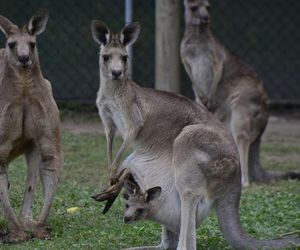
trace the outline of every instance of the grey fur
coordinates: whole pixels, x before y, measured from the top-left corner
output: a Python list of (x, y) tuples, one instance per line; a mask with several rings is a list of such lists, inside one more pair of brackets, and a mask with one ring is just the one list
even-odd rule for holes
[[(128, 202), (129, 206), (125, 213), (130, 221), (147, 217), (164, 225), (162, 235), (162, 245), (153, 247), (140, 247), (135, 249), (183, 249), (196, 250), (196, 224), (200, 224), (207, 214), (210, 208), (214, 206), (220, 207), (225, 206), (228, 211), (228, 217), (223, 219), (222, 212), (218, 212), (221, 228), (225, 224), (233, 222), (239, 225), (238, 203), (239, 205), (241, 186), (240, 169), (236, 147), (232, 137), (226, 127), (207, 111), (205, 107), (182, 96), (146, 88), (140, 87), (128, 78), (128, 65), (122, 61), (122, 56), (127, 54), (127, 49), (120, 40), (121, 34), (115, 34), (109, 33), (110, 43), (101, 43), (99, 60), (100, 68), (100, 87), (96, 101), (103, 124), (105, 128), (107, 143), (108, 160), (112, 186), (105, 192), (94, 198), (101, 201), (110, 199), (109, 194), (115, 198), (121, 186), (124, 175), (129, 198)], [(269, 242), (261, 243), (255, 240), (243, 243), (248, 236), (234, 223), (227, 239), (236, 248), (236, 242), (246, 247), (269, 246), (274, 243)], [(118, 128), (124, 141), (112, 161), (112, 145), (114, 133)], [(130, 146), (134, 150), (120, 167), (122, 153)], [(140, 199), (143, 203), (146, 209), (129, 212)], [(113, 77), (112, 72), (121, 65), (119, 78)], [(128, 172), (132, 172), (136, 185), (126, 181), (130, 176)], [(91, 30), (104, 30), (95, 27)], [(233, 202), (227, 204), (229, 197)], [(283, 241), (278, 241), (275, 245), (279, 245)], [(94, 21), (91, 26), (99, 23)], [(103, 33), (98, 35), (103, 38)], [(122, 177), (118, 177), (119, 171)]]
[[(255, 71), (247, 64), (224, 48), (215, 38), (211, 32), (209, 26), (209, 13), (208, 9), (209, 3), (207, 0), (185, 0), (185, 29), (184, 36), (181, 43), (181, 57), (186, 70), (193, 84), (193, 88), (196, 102), (202, 103), (211, 111), (226, 125), (231, 132), (237, 145), (240, 157), (242, 173), (242, 182), (244, 186), (249, 185), (249, 181), (268, 181), (272, 179), (295, 177), (296, 173), (291, 173), (267, 172), (261, 166), (259, 158), (259, 153), (260, 139), (266, 126), (268, 119), (268, 99), (262, 83)], [(203, 22), (203, 18), (207, 21)]]
[[(130, 182), (134, 188), (134, 192), (130, 191), (126, 184), (124, 194), (126, 201), (124, 216), (125, 223), (129, 223), (138, 220), (145, 219), (157, 222), (163, 225), (163, 230), (161, 244), (152, 249), (168, 249), (172, 250), (179, 249), (197, 249), (190, 246), (186, 248), (177, 247), (179, 234), (180, 220), (180, 203), (181, 203), (179, 194), (175, 186), (174, 179), (160, 173), (167, 173), (160, 168), (165, 167), (154, 162), (151, 175), (145, 175), (144, 170), (149, 167), (142, 163), (139, 158), (130, 156), (123, 164), (130, 169), (131, 175), (126, 176), (125, 183)], [(257, 240), (252, 238), (244, 232), (239, 219), (239, 198), (241, 194), (241, 190), (236, 188), (236, 183), (240, 177), (236, 175), (231, 183), (227, 184), (226, 188), (230, 190), (213, 201), (202, 197), (197, 204), (195, 222), (196, 220), (196, 227), (200, 226), (209, 213), (210, 209), (215, 209), (216, 211), (221, 231), (224, 237), (234, 249), (270, 249), (295, 248), (300, 245), (300, 238), (290, 238), (275, 240)], [(147, 203), (146, 194), (147, 186), (157, 185), (159, 181), (163, 182), (162, 197)], [(146, 247), (127, 248), (128, 250), (135, 249), (140, 250), (149, 248)], [(222, 165), (231, 164), (231, 162), (226, 160), (227, 164), (224, 160)], [(187, 183), (193, 181), (188, 179)], [(169, 169), (172, 175), (172, 168)]]

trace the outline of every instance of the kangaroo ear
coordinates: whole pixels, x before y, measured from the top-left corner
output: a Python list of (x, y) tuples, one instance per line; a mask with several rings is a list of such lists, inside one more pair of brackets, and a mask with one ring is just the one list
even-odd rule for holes
[(28, 33), (35, 36), (41, 34), (45, 29), (48, 21), (49, 15), (47, 10), (45, 9), (39, 11), (31, 18), (26, 26)]
[(161, 193), (161, 187), (155, 187), (148, 189), (146, 192), (147, 196), (146, 197), (147, 202), (150, 202), (159, 197)]
[(121, 42), (124, 46), (128, 46), (133, 44), (137, 39), (139, 35), (140, 31), (140, 24), (137, 22), (133, 22), (124, 27), (121, 32), (120, 39)]
[(129, 197), (128, 193), (123, 193), (123, 197), (126, 201), (127, 199), (128, 201)]
[(5, 35), (7, 37), (17, 32), (18, 31), (18, 27), (5, 17), (1, 15), (0, 16), (0, 28), (1, 30)]
[(129, 174), (124, 181), (124, 187), (127, 193), (127, 194), (132, 195), (136, 195), (140, 190), (140, 189), (138, 185), (135, 181), (132, 175), (133, 174)]
[(96, 43), (100, 44), (101, 45), (105, 45), (109, 42), (110, 38), (110, 31), (108, 27), (102, 22), (98, 20), (93, 20), (91, 23), (91, 30), (92, 36)]
[(135, 183), (132, 182), (128, 180), (125, 180), (124, 183), (124, 187), (127, 193), (127, 194), (132, 195), (136, 195), (139, 189), (135, 184)]

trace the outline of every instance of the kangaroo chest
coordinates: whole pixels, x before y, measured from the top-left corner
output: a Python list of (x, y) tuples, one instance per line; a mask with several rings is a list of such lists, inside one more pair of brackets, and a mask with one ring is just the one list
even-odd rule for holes
[(17, 98), (1, 105), (0, 118), (0, 141), (10, 141), (12, 142), (19, 141), (21, 137), (27, 140), (34, 139), (47, 127), (49, 127), (48, 115), (49, 115), (42, 102), (37, 99), (29, 98)]
[(121, 107), (119, 104), (112, 100), (108, 99), (104, 97), (100, 97), (97, 101), (97, 105), (100, 112), (101, 119), (103, 120), (107, 119), (111, 119), (117, 128), (123, 138), (124, 138), (125, 132), (125, 124), (124, 117), (122, 112)]
[(208, 46), (196, 44), (182, 43), (181, 54), (184, 66), (193, 84), (194, 91), (200, 96), (208, 96), (210, 91), (211, 86), (213, 83), (215, 71), (214, 68), (214, 57), (212, 52)]
[(125, 132), (125, 126), (124, 119), (119, 107), (115, 106), (112, 106), (111, 105), (110, 110), (111, 117), (118, 130), (123, 138), (124, 138)]

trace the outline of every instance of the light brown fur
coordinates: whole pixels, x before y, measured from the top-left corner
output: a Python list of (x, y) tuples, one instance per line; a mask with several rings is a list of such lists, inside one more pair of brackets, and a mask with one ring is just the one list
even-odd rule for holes
[(196, 102), (205, 104), (209, 110), (215, 114), (217, 118), (225, 124), (231, 132), (237, 145), (240, 157), (242, 173), (242, 182), (244, 186), (249, 185), (249, 181), (268, 181), (274, 178), (299, 178), (296, 173), (288, 173), (268, 172), (261, 168), (259, 157), (259, 150), (260, 140), (266, 126), (268, 119), (268, 98), (260, 79), (253, 69), (247, 64), (224, 48), (214, 37), (210, 30), (209, 25), (210, 20), (209, 11), (209, 0), (184, 0), (185, 10), (185, 30), (181, 45), (181, 57), (186, 70), (193, 84), (193, 88)]
[[(109, 200), (104, 212), (107, 211), (120, 191), (124, 182), (130, 173), (134, 175), (139, 185), (139, 192), (132, 191), (130, 194), (136, 202), (142, 197), (149, 201), (156, 197), (151, 195), (153, 187), (160, 186), (161, 195), (150, 204), (151, 210), (150, 218), (164, 225), (162, 245), (154, 247), (140, 247), (135, 249), (165, 249), (196, 250), (196, 226), (202, 222), (211, 206), (217, 208), (221, 227), (229, 227), (222, 231), (232, 246), (238, 249), (255, 248), (266, 246), (277, 247), (289, 244), (289, 241), (258, 241), (248, 237), (241, 228), (239, 217), (239, 203), (241, 187), (240, 169), (236, 147), (232, 137), (226, 127), (211, 114), (207, 110), (204, 106), (196, 103), (182, 96), (146, 88), (140, 87), (128, 78), (128, 61), (123, 59), (127, 54), (128, 45), (133, 43), (137, 38), (140, 29), (138, 24), (134, 23), (127, 26), (118, 35), (112, 34), (106, 26), (99, 21), (93, 21), (91, 26), (94, 39), (100, 46), (100, 87), (96, 101), (102, 121), (104, 125), (107, 139), (108, 159), (112, 186), (102, 193), (93, 197), (97, 201)], [(124, 141), (112, 161), (112, 148), (113, 136), (117, 128), (120, 132)], [(146, 213), (137, 211), (133, 216), (127, 216), (128, 221), (144, 218)], [(121, 158), (124, 152), (128, 147), (132, 147), (133, 151), (121, 165)], [(229, 232), (227, 236), (225, 231)]]
[[(48, 12), (40, 11), (32, 17), (28, 23), (21, 29), (4, 17), (0, 15), (0, 27), (7, 38), (6, 47), (0, 51), (0, 194), (0, 202), (5, 218), (9, 221), (10, 234), (3, 240), (11, 242), (15, 242), (28, 239), (27, 231), (32, 231), (37, 238), (48, 238), (47, 225), (47, 219), (57, 184), (59, 171), (63, 165), (60, 131), (59, 111), (53, 98), (50, 82), (44, 79), (40, 68), (36, 43), (36, 36), (44, 30), (48, 19)], [(8, 181), (7, 170), (9, 163), (21, 154), (25, 154), (28, 168), (23, 204), (19, 219), (16, 215), (11, 206), (8, 196)], [(44, 193), (44, 205), (38, 222), (33, 220), (32, 209), (36, 180), (39, 173), (43, 185)]]

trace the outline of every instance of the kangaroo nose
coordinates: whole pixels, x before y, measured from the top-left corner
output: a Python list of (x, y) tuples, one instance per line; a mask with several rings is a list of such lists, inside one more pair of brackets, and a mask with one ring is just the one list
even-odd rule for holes
[(18, 59), (20, 62), (24, 64), (28, 62), (29, 60), (29, 56), (27, 55), (21, 55), (23, 56), (19, 56)]
[(124, 222), (127, 223), (129, 223), (131, 220), (131, 218), (127, 216), (124, 217)]
[(113, 70), (112, 73), (112, 75), (114, 79), (118, 79), (122, 72), (120, 71), (122, 70)]
[(210, 20), (209, 17), (210, 16), (203, 16), (201, 19), (204, 24), (208, 24)]

